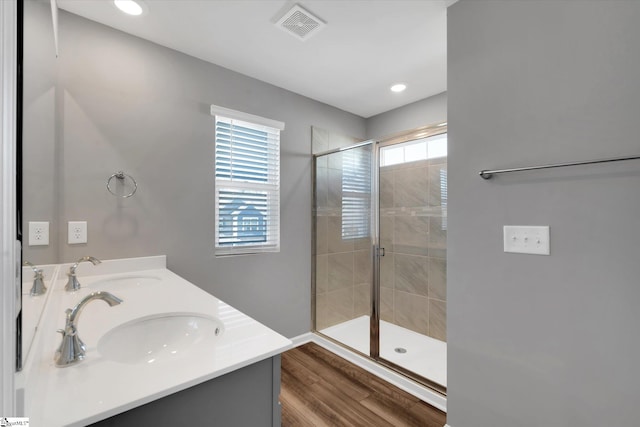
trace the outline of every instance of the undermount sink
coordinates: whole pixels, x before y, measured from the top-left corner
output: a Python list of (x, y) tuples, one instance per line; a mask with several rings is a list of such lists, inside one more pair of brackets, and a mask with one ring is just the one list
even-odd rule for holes
[(114, 277), (97, 281), (88, 285), (89, 288), (96, 289), (106, 289), (116, 291), (123, 288), (131, 289), (156, 284), (162, 279), (151, 275), (128, 275), (124, 276)]
[(99, 341), (97, 347), (99, 353), (105, 358), (112, 361), (127, 364), (160, 363), (164, 361), (178, 359), (192, 354), (205, 344), (210, 343), (218, 338), (224, 331), (223, 323), (219, 319), (195, 314), (184, 314), (166, 313), (137, 319), (121, 325), (107, 332)]

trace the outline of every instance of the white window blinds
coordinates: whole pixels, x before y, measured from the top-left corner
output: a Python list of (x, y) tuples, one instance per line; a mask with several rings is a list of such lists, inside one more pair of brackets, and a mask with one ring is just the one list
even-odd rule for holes
[[(255, 116), (244, 116), (263, 123), (267, 122), (280, 126), (276, 127), (219, 115), (212, 106), (212, 111), (215, 115), (215, 199), (216, 210), (215, 233), (215, 255), (243, 254), (280, 251), (280, 130), (284, 128), (284, 124)], [(225, 109), (226, 113), (239, 117), (245, 114)]]
[(346, 239), (365, 238), (369, 237), (370, 232), (371, 192), (371, 149), (371, 145), (355, 148), (342, 152), (342, 238)]

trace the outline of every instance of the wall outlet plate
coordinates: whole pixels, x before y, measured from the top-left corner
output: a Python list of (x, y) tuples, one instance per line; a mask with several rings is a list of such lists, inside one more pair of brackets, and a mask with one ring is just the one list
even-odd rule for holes
[(30, 221), (28, 224), (29, 229), (28, 242), (29, 246), (45, 246), (49, 245), (49, 222), (41, 221)]
[(76, 244), (87, 243), (87, 221), (68, 221), (68, 244)]
[(550, 237), (549, 226), (504, 226), (503, 234), (504, 242), (504, 252), (544, 255), (550, 255)]

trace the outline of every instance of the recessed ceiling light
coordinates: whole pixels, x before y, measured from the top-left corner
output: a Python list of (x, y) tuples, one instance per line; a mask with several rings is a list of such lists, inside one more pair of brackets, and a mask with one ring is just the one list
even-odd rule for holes
[(397, 84), (392, 85), (390, 89), (393, 93), (394, 92), (398, 93), (403, 91), (407, 88), (406, 84), (401, 83), (397, 83)]
[(127, 14), (137, 16), (143, 14), (146, 10), (145, 5), (140, 0), (136, 1), (132, 0), (114, 0), (114, 4), (118, 9)]

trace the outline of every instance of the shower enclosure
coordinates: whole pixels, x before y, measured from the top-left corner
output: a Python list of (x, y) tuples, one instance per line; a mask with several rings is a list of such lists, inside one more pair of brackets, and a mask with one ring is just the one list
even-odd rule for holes
[(313, 127), (314, 210), (313, 297), (312, 309), (315, 331), (332, 340), (418, 381), (442, 393), (446, 393), (446, 303), (447, 149), (446, 124), (419, 129), (406, 135), (383, 141), (356, 142)]

